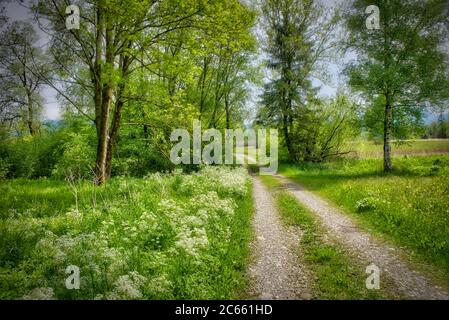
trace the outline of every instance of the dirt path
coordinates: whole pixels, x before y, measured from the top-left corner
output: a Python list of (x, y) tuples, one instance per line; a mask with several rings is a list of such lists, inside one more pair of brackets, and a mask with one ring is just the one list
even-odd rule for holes
[(253, 262), (250, 266), (249, 273), (252, 283), (250, 291), (251, 298), (260, 299), (310, 299), (311, 296), (308, 289), (306, 269), (301, 265), (297, 250), (302, 232), (299, 228), (288, 228), (284, 226), (280, 220), (271, 195), (262, 184), (258, 177), (253, 177), (253, 195), (256, 211), (253, 222), (253, 226), (256, 236), (251, 246), (253, 254)]
[(382, 284), (382, 275), (386, 275), (395, 286), (399, 294), (414, 299), (449, 299), (449, 293), (442, 288), (432, 285), (426, 276), (412, 268), (401, 256), (402, 254), (399, 248), (394, 248), (382, 242), (371, 235), (357, 228), (353, 221), (337, 209), (331, 206), (324, 200), (318, 196), (306, 190), (301, 186), (292, 182), (280, 175), (274, 175), (282, 182), (284, 187), (288, 190), (306, 207), (317, 215), (320, 219), (324, 227), (333, 238), (335, 238), (352, 253), (360, 258), (367, 266), (372, 263), (378, 266), (381, 271), (381, 286)]

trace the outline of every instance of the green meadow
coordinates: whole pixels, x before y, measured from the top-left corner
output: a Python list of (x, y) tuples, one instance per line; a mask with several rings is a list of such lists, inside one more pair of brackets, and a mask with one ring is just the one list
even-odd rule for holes
[(449, 155), (444, 155), (421, 157), (398, 157), (393, 159), (394, 169), (393, 173), (384, 173), (382, 169), (382, 159), (342, 159), (332, 162), (319, 164), (281, 165), (281, 173), (305, 186), (312, 191), (327, 198), (357, 220), (362, 226), (373, 231), (418, 254), (420, 258), (439, 267), (449, 274)]
[[(114, 178), (106, 185), (96, 188), (88, 181), (71, 184), (49, 179), (32, 180), (22, 179), (3, 181), (0, 188), (0, 299), (224, 299), (237, 298), (246, 287), (246, 264), (251, 230), (249, 225), (252, 214), (251, 184), (245, 169), (207, 168), (195, 174), (187, 175), (177, 172), (170, 174), (152, 174), (145, 178)], [(72, 265), (80, 267), (80, 290), (67, 290), (65, 283), (67, 277), (66, 268)]]

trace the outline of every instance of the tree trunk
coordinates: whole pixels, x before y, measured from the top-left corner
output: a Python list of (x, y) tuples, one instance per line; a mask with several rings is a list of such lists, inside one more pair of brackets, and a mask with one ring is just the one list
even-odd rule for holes
[(384, 119), (384, 172), (390, 172), (393, 170), (391, 158), (391, 143), (390, 145), (392, 126), (392, 119), (393, 115), (392, 111), (392, 106), (388, 96), (387, 95), (386, 100)]
[(96, 178), (96, 184), (99, 185), (106, 181), (107, 177), (106, 170), (107, 152), (109, 141), (108, 122), (109, 124), (109, 111), (112, 98), (112, 89), (113, 88), (106, 84), (103, 90), (102, 101), (100, 124), (99, 130), (100, 134), (98, 137), (98, 141), (96, 163), (96, 168), (95, 172)]
[[(96, 121), (98, 140), (95, 173), (95, 184), (100, 185), (108, 179), (106, 169), (109, 140), (109, 121), (113, 90), (112, 84), (109, 82), (113, 81), (109, 79), (102, 85), (101, 104), (100, 116), (96, 115)], [(113, 67), (114, 63), (114, 52), (113, 43), (114, 39), (113, 30), (108, 26), (106, 29), (106, 55), (106, 64)], [(101, 73), (100, 78), (101, 80)]]
[(230, 118), (229, 101), (227, 95), (225, 95), (225, 105), (226, 125), (226, 129), (230, 129)]
[(112, 164), (112, 160), (113, 150), (116, 144), (118, 136), (118, 132), (120, 127), (121, 113), (124, 103), (121, 97), (117, 102), (115, 110), (110, 133), (110, 137), (108, 141), (105, 169), (106, 179), (111, 178)]
[(296, 162), (297, 160), (296, 154), (294, 152), (292, 145), (288, 128), (288, 120), (286, 116), (284, 116), (283, 119), (283, 132), (285, 141), (287, 148), (289, 154), (291, 159)]
[(31, 95), (28, 91), (27, 93), (28, 105), (28, 110), (27, 121), (26, 121), (29, 131), (30, 135), (34, 136), (36, 132), (35, 131), (33, 124), (34, 117), (33, 112), (33, 108)]
[(200, 122), (203, 114), (203, 112), (204, 106), (206, 98), (205, 88), (205, 84), (208, 71), (208, 63), (209, 65), (208, 59), (204, 58), (202, 73), (200, 78), (198, 86), (201, 88), (200, 105), (199, 112), (199, 118)]
[[(292, 113), (292, 103), (291, 92), (292, 88), (291, 81), (285, 76), (288, 79), (286, 80), (288, 89), (287, 92), (284, 91), (283, 95), (285, 103), (283, 114), (283, 128), (285, 141), (290, 158), (295, 162), (297, 162), (297, 154), (294, 152), (292, 143), (289, 130), (289, 127), (291, 127), (292, 121), (291, 115)], [(287, 71), (285, 69), (282, 74), (287, 75)], [(288, 71), (291, 66), (291, 63), (288, 63)]]
[[(107, 179), (111, 177), (112, 166), (112, 162), (113, 150), (117, 142), (120, 125), (122, 110), (125, 103), (124, 97), (125, 93), (126, 85), (127, 78), (130, 64), (130, 57), (122, 54), (120, 57), (120, 61), (119, 65), (122, 78), (118, 86), (117, 95), (117, 100), (115, 104), (115, 108), (111, 125), (110, 136), (108, 141), (108, 145), (106, 159), (106, 177)], [(127, 48), (131, 48), (133, 43), (129, 42), (127, 45)]]

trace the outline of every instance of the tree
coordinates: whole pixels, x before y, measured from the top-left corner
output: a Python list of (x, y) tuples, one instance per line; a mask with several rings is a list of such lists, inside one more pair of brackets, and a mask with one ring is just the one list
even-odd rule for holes
[[(154, 123), (156, 119), (147, 119), (149, 115), (158, 113), (167, 115), (167, 111), (178, 109), (186, 97), (185, 91), (195, 77), (196, 67), (189, 61), (194, 61), (194, 55), (188, 55), (190, 49), (193, 54), (194, 43), (203, 44), (201, 41), (209, 37), (211, 40), (206, 47), (217, 46), (224, 38), (226, 27), (232, 26), (238, 35), (241, 30), (248, 31), (253, 19), (248, 9), (237, 1), (222, 1), (170, 0), (156, 1), (152, 0), (77, 1), (71, 3), (79, 6), (81, 14), (80, 29), (66, 30), (65, 25), (67, 1), (61, 0), (37, 1), (34, 7), (42, 27), (52, 38), (51, 54), (53, 58), (55, 78), (52, 85), (67, 102), (73, 106), (75, 110), (95, 123), (97, 133), (96, 182), (100, 184), (110, 177), (114, 147), (117, 144), (123, 111), (132, 107), (140, 110), (129, 110), (128, 115), (138, 116), (139, 120), (132, 123), (142, 124), (147, 137), (149, 128), (158, 127), (160, 123)], [(87, 108), (82, 97), (91, 96), (91, 108)], [(175, 111), (173, 115), (167, 116), (165, 120), (182, 116)], [(152, 97), (141, 91), (145, 88), (154, 93)], [(42, 22), (41, 18), (49, 20), (50, 24)]]
[(44, 83), (43, 77), (46, 73), (46, 62), (42, 50), (37, 46), (38, 38), (35, 31), (30, 23), (24, 22), (16, 21), (6, 25), (0, 36), (0, 94), (1, 98), (0, 103), (0, 120), (3, 122), (15, 122), (20, 121), (25, 124), (30, 135), (34, 135), (39, 131), (40, 125), (40, 115), (42, 108), (42, 100), (41, 93)]
[[(55, 66), (55, 73), (59, 73), (60, 82), (82, 87), (85, 91), (90, 93), (94, 108), (93, 112), (87, 113), (56, 85), (52, 85), (61, 95), (72, 103), (76, 109), (95, 122), (98, 141), (95, 170), (95, 182), (101, 184), (110, 177), (113, 148), (117, 141), (123, 108), (127, 103), (129, 91), (128, 82), (132, 73), (136, 70), (135, 66), (140, 52), (157, 45), (161, 38), (175, 30), (189, 27), (192, 23), (192, 18), (204, 10), (203, 5), (194, 1), (154, 1), (150, 0), (140, 1), (135, 0), (121, 1), (79, 1), (72, 3), (79, 6), (81, 14), (80, 29), (67, 30), (65, 26), (67, 2), (60, 0), (38, 1), (34, 7), (38, 17), (51, 21), (49, 28), (41, 22), (41, 27), (52, 36), (52, 54)], [(82, 77), (83, 73), (89, 77)]]
[(138, 138), (145, 146), (147, 150), (132, 151), (134, 158), (141, 158), (140, 165), (145, 166), (140, 172), (156, 167), (166, 169), (166, 160), (171, 163), (169, 158), (171, 145), (170, 134), (175, 128), (192, 128), (192, 120), (201, 119), (204, 130), (211, 127), (221, 128), (241, 125), (248, 93), (248, 82), (252, 82), (257, 73), (253, 71), (251, 57), (256, 45), (251, 31), (255, 18), (254, 10), (237, 0), (210, 2), (207, 10), (193, 21), (193, 27), (174, 30), (159, 39), (158, 44), (139, 53), (137, 68), (128, 81), (132, 98), (123, 114), (123, 124), (130, 128), (123, 128), (121, 140), (118, 146), (123, 157), (125, 150), (131, 151), (130, 137)]
[[(423, 105), (396, 105), (394, 112), (394, 120), (391, 125), (391, 134), (399, 143), (399, 140), (412, 139), (418, 138), (423, 134), (424, 128), (424, 120)], [(384, 124), (385, 102), (385, 96), (379, 96), (375, 98), (364, 108), (362, 117), (364, 128), (368, 133), (368, 137), (378, 143), (382, 143), (384, 135)]]
[(209, 127), (220, 128), (225, 127), (229, 128), (241, 120), (238, 110), (242, 111), (241, 107), (247, 99), (248, 90), (246, 82), (254, 82), (258, 76), (251, 64), (256, 50), (256, 41), (251, 31), (256, 19), (256, 12), (249, 6), (237, 1), (228, 1), (222, 3), (216, 19), (217, 23), (213, 25), (208, 25), (208, 30), (202, 34), (197, 35), (201, 40), (200, 45), (194, 50), (195, 54), (191, 57), (201, 72), (197, 77), (197, 86), (193, 88), (191, 94), (192, 102), (199, 105), (199, 118)]
[(312, 159), (316, 161), (322, 161), (329, 158), (343, 155), (349, 153), (343, 149), (347, 140), (356, 136), (359, 132), (359, 121), (357, 117), (357, 106), (344, 93), (338, 93), (336, 97), (330, 101), (319, 104), (315, 110), (315, 116), (318, 120), (313, 137), (311, 137), (311, 141), (316, 141), (314, 145), (314, 156)]
[[(392, 170), (390, 142), (393, 134), (392, 130), (398, 114), (405, 115), (409, 113), (422, 113), (425, 104), (440, 100), (444, 92), (441, 88), (448, 88), (448, 80), (446, 70), (448, 63), (447, 55), (443, 52), (440, 46), (448, 30), (447, 17), (444, 13), (447, 0), (375, 0), (355, 0), (346, 13), (346, 24), (349, 32), (346, 45), (357, 53), (357, 60), (348, 65), (346, 71), (349, 77), (351, 87), (357, 91), (363, 92), (367, 98), (382, 104), (384, 113), (383, 118), (384, 172), (388, 172)], [(365, 10), (369, 5), (376, 5), (380, 11), (380, 29), (367, 30)]]
[(424, 136), (426, 138), (432, 138), (445, 139), (449, 138), (449, 120), (445, 119), (443, 115), (443, 117), (439, 116), (437, 121), (435, 121), (428, 125), (426, 129), (426, 132)]
[[(438, 123), (437, 125), (438, 129), (435, 137), (438, 138), (448, 138), (449, 136), (447, 133), (447, 123), (445, 123), (445, 114), (449, 109), (449, 88), (444, 88), (443, 86), (442, 90), (446, 89), (446, 94), (442, 93), (442, 99), (433, 102), (429, 107), (430, 111), (433, 113), (438, 115)], [(449, 78), (449, 68), (447, 69), (448, 73), (447, 77)]]
[[(301, 144), (305, 137), (300, 132), (307, 133), (303, 126), (308, 124), (313, 111), (307, 108), (308, 103), (314, 100), (315, 92), (311, 82), (311, 76), (317, 65), (326, 55), (331, 45), (331, 39), (336, 21), (336, 16), (332, 16), (316, 0), (265, 0), (262, 9), (264, 16), (264, 26), (266, 30), (267, 39), (266, 50), (269, 57), (268, 66), (274, 73), (273, 79), (266, 85), (263, 96), (263, 102), (265, 106), (263, 113), (267, 113), (267, 118), (280, 127), (287, 150), (291, 159), (297, 161), (301, 156), (307, 160), (311, 151), (306, 149), (305, 154), (301, 154)], [(302, 131), (294, 133), (295, 128)], [(292, 136), (296, 136), (295, 141)]]

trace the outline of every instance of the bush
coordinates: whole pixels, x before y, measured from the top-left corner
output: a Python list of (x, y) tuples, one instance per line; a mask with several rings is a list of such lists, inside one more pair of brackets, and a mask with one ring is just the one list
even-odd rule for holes
[(68, 141), (63, 146), (63, 153), (52, 173), (57, 177), (62, 178), (67, 178), (69, 177), (77, 179), (89, 178), (92, 174), (93, 165), (95, 160), (93, 149), (89, 144), (87, 135), (75, 133), (70, 133)]
[(165, 157), (160, 150), (154, 144), (147, 140), (137, 138), (134, 132), (127, 132), (125, 131), (114, 151), (114, 155), (112, 161), (112, 176), (124, 176), (143, 177), (150, 173), (161, 171), (168, 171), (174, 168), (170, 160)]
[[(62, 135), (60, 131), (44, 131), (40, 134), (35, 136), (28, 136), (10, 137), (6, 138), (0, 148), (1, 167), (0, 171), (6, 172), (6, 178), (18, 178), (20, 177), (29, 178), (50, 177), (54, 166), (60, 157), (61, 151), (61, 145)], [(8, 170), (4, 170), (7, 166)]]
[(93, 127), (80, 120), (72, 119), (58, 124), (57, 126), (47, 126), (42, 129), (39, 134), (32, 136), (28, 135), (22, 136), (13, 135), (5, 131), (0, 132), (1, 139), (0, 146), (0, 178), (32, 178), (49, 177), (54, 174), (58, 177), (65, 178), (70, 171), (72, 175), (84, 176), (91, 171), (80, 168), (90, 168), (93, 164), (95, 148), (93, 137), (94, 131)]
[(357, 201), (355, 206), (356, 212), (361, 213), (373, 210), (377, 208), (375, 201), (375, 199), (371, 197), (366, 197), (368, 198), (364, 198)]
[(2, 180), (6, 178), (8, 176), (10, 165), (6, 160), (0, 157), (0, 180)]

